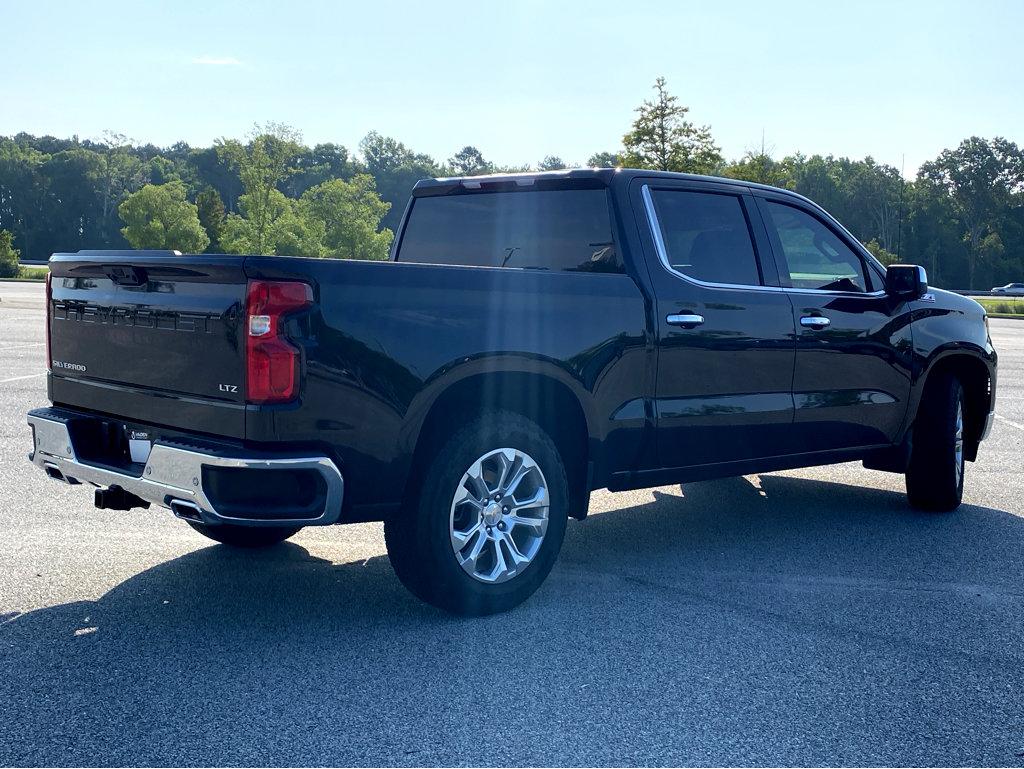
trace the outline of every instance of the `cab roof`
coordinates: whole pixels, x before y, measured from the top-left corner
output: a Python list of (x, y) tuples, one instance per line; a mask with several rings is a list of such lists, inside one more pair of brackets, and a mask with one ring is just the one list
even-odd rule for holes
[(471, 176), (422, 179), (415, 184), (412, 195), (416, 197), (443, 195), (458, 191), (487, 190), (508, 190), (535, 186), (556, 187), (566, 183), (570, 186), (591, 187), (606, 187), (611, 185), (613, 180), (627, 182), (636, 177), (712, 182), (742, 188), (768, 190), (801, 198), (798, 194), (788, 190), (738, 179), (672, 172), (625, 168), (584, 168), (537, 172), (507, 173)]

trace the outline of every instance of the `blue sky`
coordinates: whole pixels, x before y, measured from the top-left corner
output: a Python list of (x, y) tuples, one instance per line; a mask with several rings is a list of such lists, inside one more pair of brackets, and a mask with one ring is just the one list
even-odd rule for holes
[(144, 142), (208, 144), (218, 136), (244, 137), (255, 122), (278, 121), (298, 127), (308, 142), (334, 141), (352, 147), (371, 129), (394, 137), (441, 160), (472, 143), (489, 159), (504, 164), (534, 163), (548, 153), (582, 164), (594, 151), (615, 149), (657, 75), (664, 75), (696, 123), (707, 123), (728, 158), (765, 143), (778, 157), (796, 150), (875, 158), (899, 167), (904, 155), (906, 173), (969, 135), (1002, 136), (1024, 144), (1024, 67), (1021, 49), (1024, 2), (784, 2), (515, 2), (304, 2), (190, 2), (39, 2), (0, 0), (3, 52), (0, 85), (0, 135), (23, 131), (97, 139), (107, 128)]

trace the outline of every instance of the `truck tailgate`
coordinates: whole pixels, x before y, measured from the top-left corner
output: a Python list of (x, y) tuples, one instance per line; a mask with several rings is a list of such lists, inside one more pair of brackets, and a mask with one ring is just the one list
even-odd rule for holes
[[(164, 402), (148, 411), (166, 425), (240, 437), (244, 434), (245, 366), (244, 308), (246, 289), (243, 256), (183, 256), (165, 252), (126, 252), (122, 254), (80, 252), (56, 255), (51, 260), (51, 298), (48, 312), (51, 346), (51, 393), (55, 402), (116, 414), (131, 410), (137, 419), (140, 400), (158, 399)], [(195, 425), (197, 415), (216, 412), (217, 417)]]

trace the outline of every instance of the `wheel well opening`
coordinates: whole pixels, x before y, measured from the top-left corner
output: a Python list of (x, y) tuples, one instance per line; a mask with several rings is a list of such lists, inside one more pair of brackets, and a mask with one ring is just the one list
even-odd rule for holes
[(493, 373), (469, 377), (454, 384), (442, 393), (431, 407), (418, 436), (413, 456), (412, 467), (405, 491), (406, 504), (418, 493), (423, 474), (432, 457), (448, 437), (472, 420), (489, 411), (502, 410), (517, 413), (537, 423), (553, 440), (564, 462), (570, 490), (570, 515), (579, 518), (586, 516), (587, 498), (588, 431), (585, 415), (578, 399), (566, 385), (544, 375), (517, 373)]
[(972, 461), (976, 458), (978, 447), (991, 402), (991, 383), (988, 370), (983, 362), (969, 355), (951, 355), (937, 362), (929, 374), (925, 384), (925, 392), (943, 374), (951, 374), (959, 380), (964, 391), (965, 447), (965, 458)]

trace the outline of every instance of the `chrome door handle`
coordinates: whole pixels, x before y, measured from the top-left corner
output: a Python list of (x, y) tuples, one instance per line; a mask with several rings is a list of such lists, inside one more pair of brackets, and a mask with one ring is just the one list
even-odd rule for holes
[(696, 314), (671, 314), (666, 317), (666, 322), (671, 325), (686, 327), (693, 327), (704, 323), (704, 316)]
[(817, 329), (824, 329), (830, 325), (830, 319), (820, 316), (805, 316), (800, 319), (801, 325), (808, 328)]

